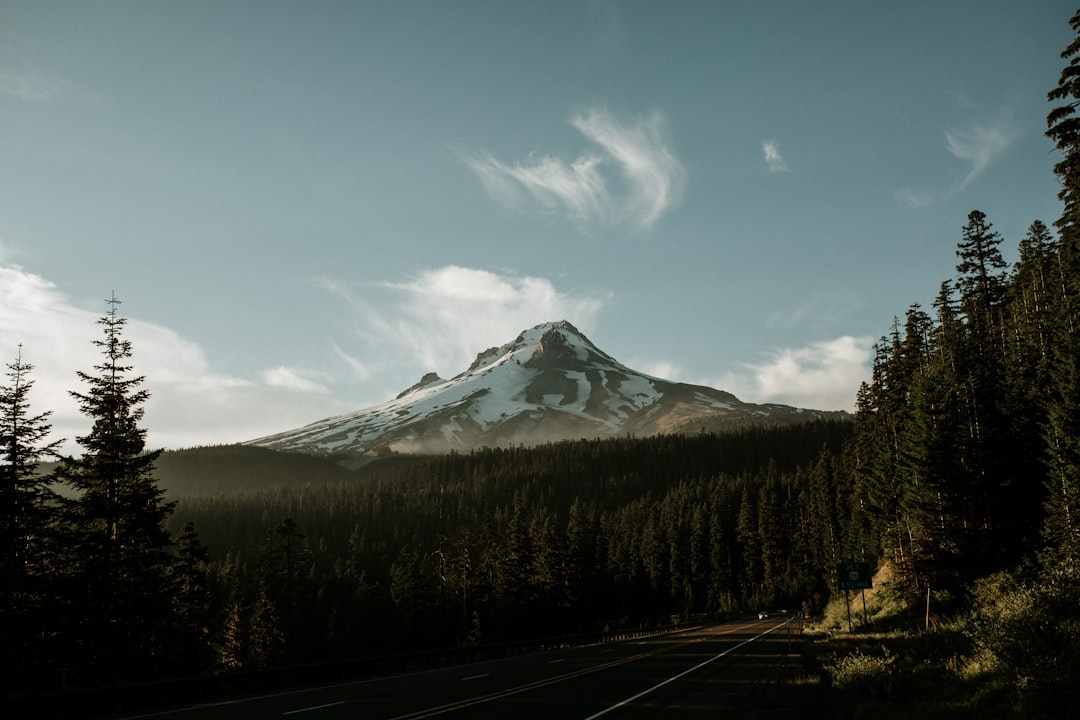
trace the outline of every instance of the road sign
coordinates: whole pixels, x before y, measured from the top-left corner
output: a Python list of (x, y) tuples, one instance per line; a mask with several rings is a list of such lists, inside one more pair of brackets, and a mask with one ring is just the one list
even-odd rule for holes
[(872, 577), (869, 563), (849, 562), (837, 564), (837, 576), (839, 589), (865, 589), (872, 588)]

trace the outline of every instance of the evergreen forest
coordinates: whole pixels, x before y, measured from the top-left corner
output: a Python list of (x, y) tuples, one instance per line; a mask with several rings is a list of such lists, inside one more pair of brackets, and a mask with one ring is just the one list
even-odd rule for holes
[[(0, 390), (0, 627), (3, 633), (3, 694), (249, 670), (448, 648), (475, 647), (781, 609), (816, 615), (838, 594), (836, 565), (853, 559), (887, 571), (887, 592), (918, 615), (931, 595), (938, 613), (978, 612), (972, 636), (1032, 686), (1061, 690), (1080, 673), (1080, 83), (1080, 35), (1061, 54), (1067, 65), (1048, 97), (1047, 136), (1056, 144), (1063, 214), (1048, 224), (1035, 218), (1024, 237), (1008, 239), (1018, 259), (1008, 264), (988, 213), (973, 209), (957, 232), (955, 269), (943, 268), (940, 290), (928, 307), (914, 302), (883, 330), (850, 422), (813, 422), (779, 428), (742, 428), (729, 433), (579, 441), (436, 456), (389, 456), (353, 471), (323, 460), (237, 445), (165, 452), (148, 449), (142, 420), (149, 382), (137, 373), (115, 296), (99, 321), (101, 362), (78, 376), (74, 396), (88, 422), (78, 455), (59, 456), (46, 411), (33, 407), (33, 368), (19, 347)], [(1004, 597), (1025, 597), (1022, 614), (1010, 611)], [(1026, 624), (1038, 625), (1041, 640), (1032, 643)], [(1080, 13), (1070, 23), (1080, 34)]]

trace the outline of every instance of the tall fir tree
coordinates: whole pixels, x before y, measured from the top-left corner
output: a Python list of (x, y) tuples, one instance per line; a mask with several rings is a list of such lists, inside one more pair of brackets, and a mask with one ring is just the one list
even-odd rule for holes
[(1006, 530), (1014, 539), (1016, 547), (1029, 552), (1039, 544), (1039, 535), (1044, 518), (1048, 472), (1045, 431), (1048, 426), (1048, 401), (1053, 392), (1051, 365), (1054, 341), (1053, 280), (1058, 264), (1058, 241), (1046, 225), (1036, 219), (1019, 243), (1019, 257), (1011, 272), (1008, 284), (1007, 337), (1008, 346), (1004, 359), (1006, 383), (1000, 402), (1007, 422), (1005, 430), (1009, 443), (1013, 482), (1003, 488), (1003, 505), (1011, 510), (1001, 519), (1008, 523)]
[(42, 460), (54, 458), (62, 440), (48, 441), (50, 412), (31, 414), (29, 394), (34, 382), (29, 378), (34, 366), (23, 360), (21, 345), (15, 361), (7, 365), (9, 384), (0, 387), (0, 627), (4, 636), (0, 674), (0, 695), (8, 682), (22, 682), (23, 674), (39, 665), (40, 643), (35, 642), (35, 636), (41, 637), (43, 624), (51, 611), (51, 579), (54, 573), (49, 552), (49, 539), (52, 535), (55, 507), (54, 496), (48, 485), (48, 477), (37, 470)]
[(1028, 449), (1019, 445), (1009, 433), (1014, 423), (1013, 413), (1022, 409), (1009, 406), (1015, 380), (1006, 373), (1006, 356), (1010, 347), (1006, 330), (1011, 320), (1008, 315), (1006, 265), (1000, 250), (1001, 238), (981, 211), (970, 212), (957, 250), (959, 305), (963, 318), (963, 326), (958, 379), (964, 389), (962, 409), (967, 428), (959, 447), (961, 464), (969, 482), (964, 495), (970, 504), (964, 511), (965, 521), (981, 551), (969, 565), (977, 576), (1008, 566), (1019, 560), (1018, 529), (1039, 522), (1024, 505), (1037, 511), (1041, 484), (1025, 474)]
[(1080, 228), (1080, 111), (1080, 37), (1080, 10), (1068, 21), (1076, 35), (1061, 54), (1062, 59), (1069, 61), (1060, 74), (1058, 85), (1048, 93), (1048, 101), (1058, 103), (1047, 116), (1047, 136), (1054, 141), (1062, 155), (1053, 168), (1061, 183), (1059, 198), (1064, 202), (1064, 213), (1055, 223), (1070, 246), (1075, 246), (1076, 235)]
[(98, 321), (104, 337), (94, 341), (104, 357), (93, 374), (80, 371), (76, 374), (88, 387), (85, 392), (71, 391), (83, 414), (93, 422), (88, 434), (76, 438), (84, 453), (79, 457), (64, 457), (57, 470), (57, 477), (73, 489), (76, 497), (68, 503), (69, 559), (68, 579), (70, 658), (89, 681), (103, 682), (150, 676), (162, 665), (164, 628), (170, 621), (169, 575), (171, 538), (165, 524), (175, 504), (167, 502), (152, 473), (160, 451), (146, 451), (146, 430), (140, 426), (149, 392), (141, 386), (146, 378), (131, 374), (132, 343), (122, 335), (127, 321), (116, 312), (120, 301), (113, 295), (107, 313)]
[(1000, 353), (1001, 334), (1003, 327), (1001, 316), (1004, 306), (1006, 282), (1005, 270), (1007, 265), (1000, 251), (1001, 237), (992, 227), (985, 214), (978, 210), (973, 210), (968, 217), (968, 222), (964, 227), (962, 240), (958, 245), (956, 253), (959, 260), (957, 267), (961, 307), (977, 340), (985, 344), (978, 350), (991, 354)]
[(1058, 565), (1066, 564), (1075, 568), (1080, 561), (1080, 337), (1080, 306), (1077, 301), (1080, 290), (1080, 111), (1080, 11), (1069, 20), (1076, 35), (1060, 56), (1069, 62), (1060, 74), (1058, 85), (1048, 93), (1048, 100), (1056, 104), (1047, 116), (1047, 136), (1054, 141), (1061, 155), (1054, 169), (1061, 184), (1059, 197), (1064, 203), (1063, 213), (1055, 223), (1059, 231), (1058, 271), (1052, 296), (1054, 334), (1050, 362), (1051, 389), (1047, 412), (1048, 477), (1047, 482), (1046, 518), (1043, 533), (1048, 561)]

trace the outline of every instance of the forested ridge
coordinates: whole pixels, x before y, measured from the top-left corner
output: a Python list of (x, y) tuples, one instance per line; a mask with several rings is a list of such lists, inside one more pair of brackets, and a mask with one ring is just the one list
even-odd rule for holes
[(4, 635), (4, 693), (50, 690), (63, 682), (92, 685), (581, 633), (607, 627), (652, 625), (692, 616), (721, 617), (764, 608), (817, 612), (836, 590), (836, 563), (855, 559), (889, 571), (888, 594), (915, 609), (933, 595), (938, 612), (972, 613), (971, 646), (1016, 678), (1018, 688), (1064, 692), (1076, 678), (1080, 634), (1080, 144), (1080, 37), (1063, 52), (1067, 64), (1050, 98), (1047, 135), (1056, 143), (1063, 212), (1051, 227), (1036, 219), (1017, 243), (1018, 260), (1009, 266), (988, 214), (974, 209), (958, 232), (956, 265), (928, 309), (915, 302), (887, 329), (875, 348), (870, 378), (858, 391), (854, 420), (708, 434), (572, 442), (428, 457), (389, 457), (354, 472), (320, 460), (243, 447), (205, 448), (166, 454), (146, 449), (141, 407), (150, 395), (134, 367), (116, 297), (100, 321), (102, 359), (72, 392), (89, 424), (80, 455), (56, 458), (46, 412), (32, 408), (32, 368), (20, 347), (0, 394), (0, 622)]
[[(311, 483), (260, 490), (180, 497), (173, 525), (193, 522), (208, 547), (229, 548), (210, 562), (209, 575), (233, 627), (223, 629), (220, 660), (237, 665), (263, 665), (284, 654), (304, 660), (589, 632), (609, 626), (643, 626), (703, 612), (724, 617), (757, 606), (801, 606), (815, 591), (828, 592), (821, 568), (833, 561), (831, 544), (815, 534), (809, 510), (814, 495), (821, 503), (836, 494), (831, 459), (851, 430), (850, 423), (824, 422), (773, 430), (750, 430), (730, 435), (566, 442), (533, 448), (494, 449), (371, 466), (349, 483)], [(268, 633), (276, 639), (271, 648), (254, 641)], [(274, 607), (269, 629), (264, 608)]]

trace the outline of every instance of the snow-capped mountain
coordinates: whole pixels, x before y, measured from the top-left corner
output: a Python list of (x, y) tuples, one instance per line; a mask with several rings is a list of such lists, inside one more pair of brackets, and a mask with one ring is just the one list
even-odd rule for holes
[(531, 445), (555, 440), (718, 430), (746, 424), (783, 424), (817, 418), (844, 418), (846, 413), (803, 410), (781, 405), (758, 405), (740, 402), (734, 395), (712, 388), (662, 380), (631, 370), (601, 350), (567, 321), (540, 324), (524, 332), (508, 344), (481, 352), (466, 371), (446, 381), (431, 372), (391, 401), (364, 410), (315, 422), (305, 427), (254, 440), (250, 444), (279, 449), (339, 457), (348, 462), (377, 452), (438, 453), (487, 446)]

